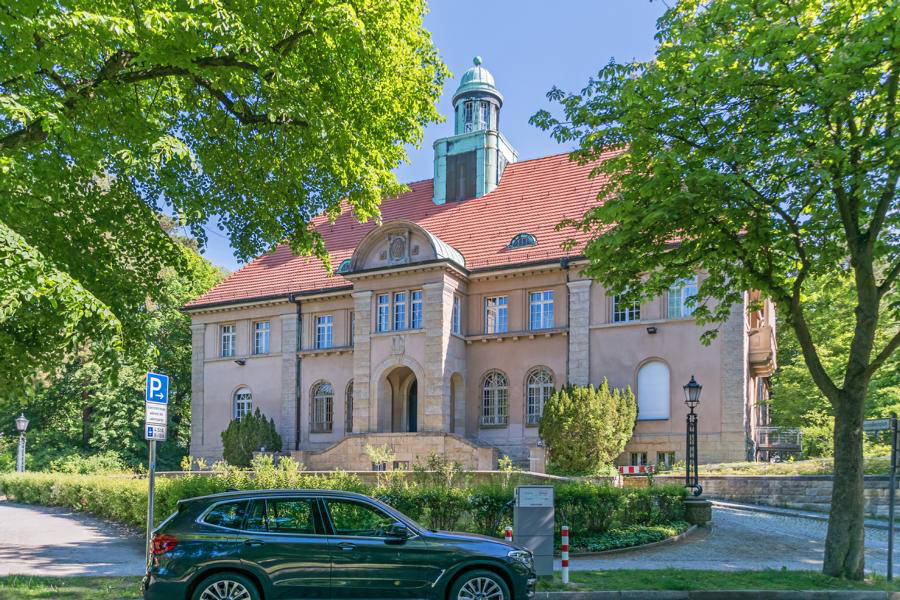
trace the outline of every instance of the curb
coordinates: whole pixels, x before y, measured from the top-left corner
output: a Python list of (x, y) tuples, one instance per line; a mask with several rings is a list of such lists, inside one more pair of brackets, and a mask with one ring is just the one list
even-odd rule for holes
[[(828, 514), (819, 514), (807, 511), (766, 506), (762, 505), (752, 505), (719, 501), (717, 500), (709, 500), (713, 505), (718, 507), (784, 516), (804, 518), (825, 522), (829, 520)], [(891, 528), (886, 524), (874, 522), (867, 518), (864, 523), (865, 528), (879, 529), (887, 531)], [(894, 531), (900, 531), (900, 525), (894, 525)]]
[[(666, 545), (678, 542), (695, 533), (699, 526), (693, 525), (686, 530), (678, 535), (655, 542), (651, 542), (646, 544), (617, 548), (599, 552), (577, 553), (570, 553), (570, 559), (587, 558), (593, 558), (652, 548), (658, 546)], [(554, 559), (559, 559), (558, 555), (554, 554)]]
[(640, 600), (644, 599), (661, 600), (716, 600), (721, 599), (738, 600), (900, 600), (900, 592), (857, 590), (694, 590), (687, 591), (645, 590), (616, 590), (599, 591), (551, 592), (537, 592), (533, 600)]

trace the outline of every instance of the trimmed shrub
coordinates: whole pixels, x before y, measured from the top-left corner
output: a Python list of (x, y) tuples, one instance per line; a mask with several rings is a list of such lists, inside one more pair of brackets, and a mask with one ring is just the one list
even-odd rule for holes
[(507, 486), (486, 484), (473, 487), (470, 491), (468, 499), (469, 512), (472, 522), (472, 528), (475, 533), (492, 536), (500, 536), (504, 527), (512, 524), (512, 504), (514, 496), (513, 488)]
[(228, 427), (221, 435), (223, 443), (223, 457), (230, 465), (245, 467), (250, 466), (253, 453), (264, 449), (270, 452), (280, 452), (282, 447), (282, 440), (275, 427), (274, 419), (267, 420), (257, 407), (255, 412), (247, 414), (230, 422)]
[(424, 505), (429, 527), (438, 530), (454, 530), (468, 508), (467, 495), (463, 490), (457, 488), (440, 486), (424, 487), (420, 496)]

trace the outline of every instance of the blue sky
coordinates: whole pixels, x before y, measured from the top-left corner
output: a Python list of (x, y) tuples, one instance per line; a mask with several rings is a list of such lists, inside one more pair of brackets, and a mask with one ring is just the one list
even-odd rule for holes
[[(471, 66), (474, 55), (480, 55), (486, 68), (491, 71), (504, 98), (500, 121), (501, 130), (517, 150), (521, 161), (570, 149), (556, 143), (544, 132), (528, 124), (528, 118), (541, 108), (553, 108), (544, 95), (554, 84), (567, 91), (578, 91), (611, 57), (623, 62), (632, 59), (645, 60), (653, 56), (655, 23), (666, 7), (662, 0), (565, 0), (554, 2), (542, 0), (430, 0), (425, 23), (441, 56), (455, 77), (446, 82), (438, 109), (446, 116), (452, 116), (451, 97), (457, 86), (459, 76)], [(426, 128), (421, 148), (408, 148), (410, 163), (396, 169), (399, 180), (404, 182), (432, 178), (432, 142), (451, 133), (452, 123), (445, 122)], [(239, 268), (227, 239), (212, 226), (207, 226), (209, 241), (204, 253), (210, 261), (231, 270)]]

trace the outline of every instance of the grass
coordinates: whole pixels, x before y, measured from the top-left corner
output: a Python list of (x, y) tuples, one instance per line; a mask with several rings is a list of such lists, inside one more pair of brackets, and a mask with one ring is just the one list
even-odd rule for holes
[(141, 577), (52, 577), (13, 575), (0, 578), (0, 600), (52, 599), (57, 600), (138, 600), (142, 598), (140, 587)]
[(729, 572), (706, 570), (663, 569), (655, 570), (630, 570), (589, 571), (570, 571), (570, 585), (566, 586), (561, 583), (559, 572), (555, 574), (554, 579), (539, 582), (538, 589), (542, 591), (626, 590), (749, 590), (757, 589), (776, 590), (841, 590), (900, 591), (900, 583), (886, 581), (882, 576), (858, 582), (834, 578), (812, 571), (767, 570)]
[[(833, 471), (833, 458), (827, 457), (777, 463), (757, 462), (741, 462), (699, 465), (699, 471), (701, 475), (758, 475), (781, 476), (812, 475), (831, 475)], [(888, 474), (890, 466), (890, 457), (865, 457), (864, 462), (864, 473), (869, 475)], [(661, 473), (679, 475), (683, 474), (684, 469), (682, 464), (681, 468)]]

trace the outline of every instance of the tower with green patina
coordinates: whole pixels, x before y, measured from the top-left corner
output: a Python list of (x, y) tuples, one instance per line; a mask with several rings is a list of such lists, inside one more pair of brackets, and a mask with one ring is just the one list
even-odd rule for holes
[(500, 112), (503, 102), (503, 97), (495, 85), (493, 76), (481, 63), (481, 57), (475, 57), (473, 66), (462, 75), (459, 86), (453, 96), (454, 120), (454, 136), (438, 139), (434, 144), (434, 204), (456, 202), (484, 196), (493, 190), (499, 185), (504, 169), (508, 164), (517, 160), (517, 153), (499, 130)]

